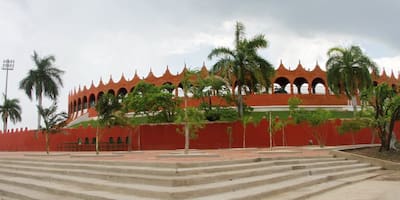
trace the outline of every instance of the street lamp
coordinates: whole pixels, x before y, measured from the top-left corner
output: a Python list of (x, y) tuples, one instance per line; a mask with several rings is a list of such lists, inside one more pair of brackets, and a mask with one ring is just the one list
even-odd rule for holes
[(3, 63), (2, 70), (6, 70), (6, 78), (5, 93), (5, 100), (7, 99), (7, 95), (8, 79), (8, 72), (9, 70), (13, 70), (14, 68), (14, 60), (10, 59), (6, 59), (2, 61), (4, 62)]

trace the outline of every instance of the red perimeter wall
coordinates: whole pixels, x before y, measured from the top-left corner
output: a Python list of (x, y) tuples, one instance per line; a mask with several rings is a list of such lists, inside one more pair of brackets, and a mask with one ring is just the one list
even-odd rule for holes
[[(158, 124), (156, 125), (143, 125), (132, 131), (125, 127), (116, 127), (105, 129), (100, 140), (102, 144), (102, 150), (127, 150), (126, 137), (128, 137), (130, 132), (132, 136), (132, 150), (176, 149), (180, 149), (184, 148), (184, 136), (176, 131), (181, 126), (173, 124)], [(232, 123), (210, 123), (200, 130), (197, 138), (190, 141), (190, 148), (197, 149), (206, 149), (229, 148), (229, 136), (227, 133), (227, 127), (232, 126), (232, 147), (242, 147), (243, 141), (243, 126), (239, 121)], [(94, 150), (94, 145), (85, 143), (85, 138), (87, 138), (91, 144), (97, 128), (90, 127), (86, 128), (64, 129), (64, 133), (51, 135), (50, 140), (50, 151), (59, 151)], [(44, 136), (42, 133), (37, 133), (33, 130), (25, 130), (12, 131), (4, 134), (0, 134), (0, 150), (5, 151), (44, 151), (45, 147)], [(310, 139), (314, 145), (318, 144), (315, 137), (312, 134), (313, 129), (306, 124), (300, 124), (298, 125), (290, 125), (285, 128), (286, 144), (291, 146), (309, 145)], [(264, 119), (259, 124), (255, 125), (251, 123), (247, 126), (246, 143), (246, 147), (269, 147), (268, 121)], [(325, 137), (326, 145), (330, 146), (337, 145), (352, 144), (352, 134), (339, 135), (336, 128), (342, 122), (339, 120), (334, 120), (315, 129)], [(355, 134), (355, 144), (367, 144), (372, 142), (372, 134), (370, 129), (364, 129)], [(282, 146), (282, 130), (273, 135), (274, 146)], [(397, 122), (395, 128), (396, 135), (400, 138), (400, 122)], [(113, 137), (115, 144), (109, 145), (109, 137)], [(123, 144), (116, 144), (119, 136)], [(78, 137), (82, 141), (82, 145), (78, 145)], [(375, 144), (380, 141), (375, 136)], [(140, 135), (140, 142), (138, 141)]]

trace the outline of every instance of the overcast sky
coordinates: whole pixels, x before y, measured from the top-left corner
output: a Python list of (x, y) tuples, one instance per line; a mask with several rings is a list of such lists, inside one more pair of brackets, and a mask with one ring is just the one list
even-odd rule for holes
[[(286, 67), (295, 68), (300, 60), (304, 67), (313, 68), (317, 60), (324, 69), (327, 50), (334, 46), (355, 44), (361, 46), (367, 55), (372, 58), (389, 73), (393, 70), (397, 78), (400, 65), (400, 28), (398, 24), (400, 5), (400, 1), (392, 0), (370, 1), (360, 0), (309, 0), (263, 1), (249, 0), (245, 1), (235, 0), (65, 0), (0, 0), (0, 60), (8, 58), (15, 59), (15, 69), (9, 72), (8, 97), (20, 99), (22, 107), (22, 122), (15, 124), (9, 123), (10, 128), (28, 127), (35, 128), (37, 122), (36, 101), (30, 101), (22, 91), (18, 89), (20, 80), (26, 77), (28, 70), (34, 67), (31, 56), (35, 49), (41, 56), (52, 55), (56, 57), (56, 66), (67, 72), (63, 75), (64, 84), (58, 102), (61, 110), (67, 111), (68, 93), (75, 88), (91, 85), (92, 79), (96, 86), (100, 78), (107, 82), (111, 75), (115, 81), (120, 79), (122, 72), (130, 80), (136, 70), (140, 77), (147, 76), (151, 68), (155, 75), (162, 75), (167, 65), (172, 73), (180, 72), (185, 64), (191, 68), (200, 68), (205, 61), (207, 68), (214, 63), (206, 58), (212, 48), (219, 46), (232, 46), (233, 40), (234, 23), (239, 20), (245, 24), (248, 38), (260, 33), (265, 34), (270, 46), (260, 53), (276, 67), (281, 59)], [(1, 71), (0, 92), (4, 93), (6, 75), (5, 71)], [(45, 101), (45, 106), (49, 106), (51, 102)]]

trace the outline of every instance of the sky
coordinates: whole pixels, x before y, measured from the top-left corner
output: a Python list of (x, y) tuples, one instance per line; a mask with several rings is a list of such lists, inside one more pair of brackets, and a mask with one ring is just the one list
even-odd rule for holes
[[(188, 68), (199, 69), (204, 63), (209, 68), (216, 60), (208, 60), (207, 56), (213, 48), (222, 46), (233, 47), (234, 24), (239, 21), (246, 26), (246, 37), (250, 38), (258, 34), (264, 34), (268, 42), (268, 48), (258, 52), (277, 68), (281, 60), (287, 68), (294, 69), (299, 62), (307, 69), (313, 69), (317, 61), (323, 69), (327, 58), (326, 53), (329, 48), (339, 46), (359, 45), (369, 57), (390, 75), (392, 69), (397, 78), (400, 67), (400, 29), (398, 25), (400, 1), (394, 0), (337, 0), (333, 1), (323, 0), (287, 0), (283, 1), (259, 0), (116, 0), (0, 0), (0, 60), (15, 59), (14, 71), (9, 71), (8, 84), (8, 98), (18, 98), (22, 109), (22, 121), (15, 124), (9, 123), (9, 128), (35, 128), (37, 123), (36, 99), (30, 100), (23, 91), (19, 89), (19, 81), (26, 77), (29, 70), (35, 67), (31, 57), (34, 51), (43, 56), (54, 55), (56, 59), (55, 66), (65, 71), (63, 78), (64, 83), (58, 101), (59, 111), (67, 111), (68, 95), (72, 90), (85, 86), (90, 86), (91, 82), (97, 85), (101, 77), (107, 83), (110, 77), (117, 82), (123, 73), (127, 79), (132, 79), (135, 72), (141, 77), (146, 77), (150, 70), (157, 76), (162, 75), (168, 65), (172, 73), (181, 72), (185, 64)], [(0, 90), (2, 94), (5, 90), (6, 72), (1, 70), (0, 79)], [(50, 106), (51, 101), (44, 100), (44, 107)]]

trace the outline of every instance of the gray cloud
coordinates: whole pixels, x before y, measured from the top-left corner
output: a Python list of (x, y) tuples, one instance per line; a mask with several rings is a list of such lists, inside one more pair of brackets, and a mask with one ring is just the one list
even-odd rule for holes
[[(89, 86), (92, 81), (97, 84), (100, 77), (107, 82), (110, 76), (117, 81), (123, 72), (127, 78), (132, 78), (136, 69), (140, 76), (146, 76), (151, 67), (155, 75), (161, 75), (167, 65), (173, 73), (181, 71), (185, 62), (189, 67), (200, 67), (204, 61), (209, 67), (213, 62), (206, 59), (210, 50), (216, 46), (232, 44), (234, 21), (244, 21), (249, 36), (259, 33), (265, 34), (270, 42), (270, 48), (261, 52), (277, 66), (281, 58), (287, 66), (294, 67), (300, 58), (306, 66), (313, 66), (317, 60), (324, 62), (326, 50), (333, 45), (352, 43), (361, 44), (371, 57), (375, 58), (385, 65), (393, 65), (392, 70), (398, 68), (400, 42), (397, 38), (400, 32), (396, 22), (400, 5), (396, 0), (370, 1), (355, 0), (351, 1), (339, 0), (335, 1), (317, 0), (294, 1), (222, 0), (134, 0), (67, 0), (52, 1), (48, 0), (0, 0), (0, 28), (0, 59), (12, 58), (16, 60), (15, 70), (10, 73), (9, 96), (20, 99), (23, 106), (23, 122), (9, 127), (35, 127), (36, 117), (35, 102), (29, 101), (24, 93), (18, 89), (18, 83), (33, 66), (30, 56), (35, 49), (42, 55), (56, 55), (56, 65), (66, 71), (64, 78), (65, 85), (61, 92), (59, 104), (66, 111), (68, 93), (75, 88)], [(1, 73), (0, 90), (4, 89), (5, 73)]]

